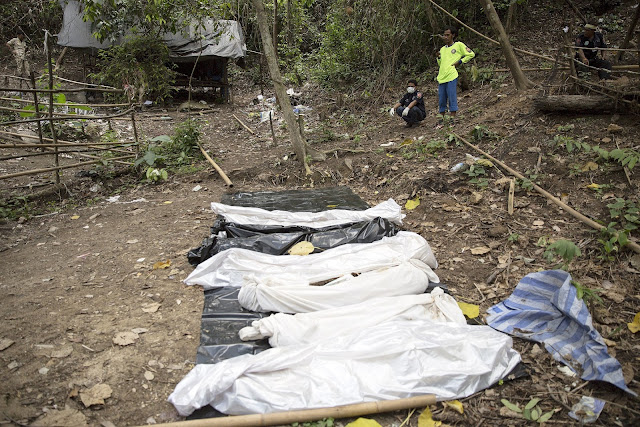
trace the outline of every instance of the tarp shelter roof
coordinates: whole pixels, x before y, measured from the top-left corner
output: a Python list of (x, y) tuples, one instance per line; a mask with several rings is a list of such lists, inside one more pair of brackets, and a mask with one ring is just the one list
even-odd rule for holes
[[(231, 20), (206, 20), (201, 24), (191, 24), (185, 34), (166, 34), (164, 40), (170, 50), (170, 58), (175, 61), (188, 61), (199, 56), (203, 58), (216, 56), (230, 58), (239, 58), (245, 56), (246, 50), (243, 33), (239, 23)], [(111, 43), (107, 41), (101, 43), (93, 36), (92, 23), (83, 21), (82, 7), (77, 0), (59, 0), (63, 11), (63, 25), (58, 35), (58, 45), (66, 47), (81, 48), (93, 48), (100, 49), (109, 47)]]

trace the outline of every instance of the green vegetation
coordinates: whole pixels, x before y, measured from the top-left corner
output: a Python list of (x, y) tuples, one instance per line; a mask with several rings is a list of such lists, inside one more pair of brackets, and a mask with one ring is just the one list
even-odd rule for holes
[(471, 178), (469, 181), (472, 184), (476, 185), (481, 188), (486, 188), (488, 185), (488, 180), (486, 177), (487, 173), (483, 165), (476, 164), (472, 164), (469, 169), (463, 172)]
[(512, 403), (506, 399), (501, 399), (502, 404), (510, 410), (521, 414), (523, 418), (529, 421), (534, 421), (541, 424), (549, 420), (553, 415), (557, 411), (553, 410), (545, 413), (544, 414), (538, 404), (541, 399), (537, 398), (533, 398), (527, 403), (522, 410), (517, 404)]
[(572, 241), (561, 239), (549, 244), (544, 253), (544, 256), (548, 262), (553, 262), (559, 257), (561, 260), (559, 267), (567, 271), (569, 265), (573, 260), (573, 259), (582, 255), (580, 250)]

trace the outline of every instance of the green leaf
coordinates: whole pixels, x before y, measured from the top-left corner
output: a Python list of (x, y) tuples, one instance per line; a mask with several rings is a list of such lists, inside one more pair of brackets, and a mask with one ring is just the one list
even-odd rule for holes
[(538, 419), (540, 416), (540, 412), (539, 408), (533, 408), (531, 412), (531, 420), (538, 420)]
[(172, 138), (170, 136), (166, 135), (160, 135), (151, 139), (152, 142), (163, 142), (168, 143), (172, 142)]
[(537, 405), (537, 403), (542, 399), (536, 398), (534, 398), (530, 400), (525, 407), (525, 409), (531, 409)]
[(629, 170), (632, 170), (636, 164), (639, 158), (640, 157), (632, 157), (627, 166)]
[(621, 231), (618, 235), (618, 241), (621, 247), (624, 246), (626, 246), (629, 242), (629, 240), (626, 234), (622, 232)]
[(506, 399), (501, 399), (502, 404), (509, 409), (513, 411), (518, 413), (522, 413), (522, 411), (517, 405), (512, 403)]
[(547, 421), (554, 415), (555, 411), (556, 410), (552, 410), (540, 416), (537, 421), (539, 422), (537, 423), (543, 423)]
[(60, 93), (55, 95), (55, 102), (58, 103), (62, 103), (62, 104), (66, 103), (66, 96), (62, 93)]

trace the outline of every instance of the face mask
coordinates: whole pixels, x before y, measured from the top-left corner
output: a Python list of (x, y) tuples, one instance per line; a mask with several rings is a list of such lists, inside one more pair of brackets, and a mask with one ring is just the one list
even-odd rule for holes
[(411, 94), (415, 92), (415, 87), (407, 87), (407, 91), (410, 95)]

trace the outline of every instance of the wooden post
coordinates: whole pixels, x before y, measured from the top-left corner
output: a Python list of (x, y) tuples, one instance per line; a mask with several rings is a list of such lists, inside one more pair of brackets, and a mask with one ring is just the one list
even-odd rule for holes
[(563, 38), (565, 45), (567, 48), (569, 67), (570, 72), (573, 77), (577, 77), (577, 73), (574, 59), (575, 55), (574, 49), (570, 47), (571, 45), (570, 40), (568, 34), (572, 33), (572, 25), (570, 22), (568, 25), (568, 32), (563, 32)]
[[(37, 92), (33, 92), (34, 99), (35, 113), (35, 117), (39, 119), (40, 117), (39, 106)], [(43, 142), (43, 137), (42, 133), (41, 122), (39, 121), (38, 120), (37, 124), (39, 140), (42, 145)], [(31, 83), (33, 88), (35, 89), (36, 88), (35, 81), (35, 77), (33, 71), (31, 71), (30, 76)]]
[[(51, 45), (50, 41), (48, 37), (49, 33), (47, 31), (45, 46), (46, 44), (48, 66), (49, 78), (49, 118), (50, 128), (52, 133), (52, 137), (54, 144), (57, 144), (57, 136), (53, 118), (53, 111), (54, 107), (53, 102), (53, 75), (51, 55)], [(60, 184), (60, 176), (58, 147), (55, 147), (54, 152), (55, 176), (55, 180), (56, 184)]]
[(131, 114), (131, 118), (134, 136), (135, 141), (136, 145), (136, 154), (139, 154), (139, 141), (138, 136), (135, 119), (135, 114), (133, 111)]
[[(639, 50), (640, 48), (640, 30), (636, 30), (636, 41), (637, 39), (636, 46)], [(638, 65), (640, 68), (640, 49), (638, 52)], [(640, 9), (640, 6), (637, 7)]]

